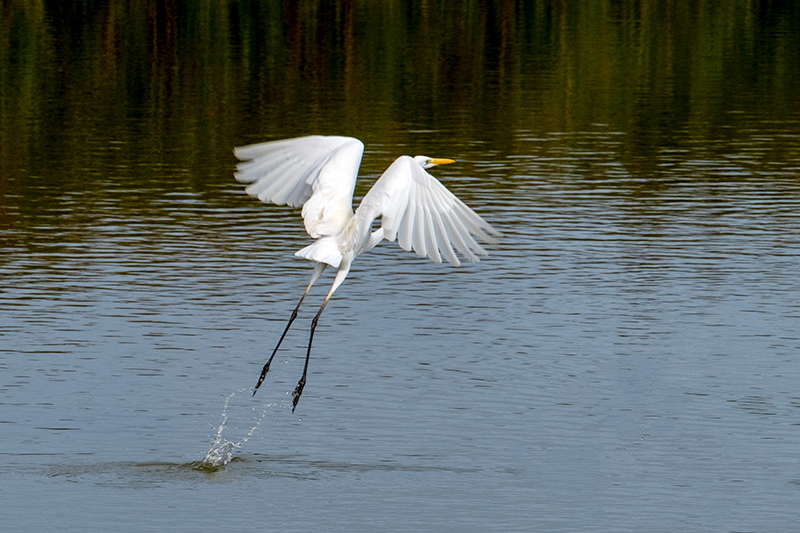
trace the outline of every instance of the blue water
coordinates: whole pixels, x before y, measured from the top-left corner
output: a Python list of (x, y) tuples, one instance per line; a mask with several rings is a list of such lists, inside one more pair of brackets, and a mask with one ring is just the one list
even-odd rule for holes
[[(520, 131), (520, 154), (474, 160), (474, 168), (439, 173), (445, 182), (506, 234), (483, 261), (457, 268), (426, 262), (388, 242), (361, 258), (324, 313), (318, 329), (306, 389), (294, 416), (289, 395), (301, 373), (310, 319), (327, 291), (327, 277), (312, 291), (257, 397), (241, 389), (252, 386), (309, 277), (312, 265), (291, 256), (305, 241), (299, 216), (291, 209), (262, 207), (222, 173), (212, 195), (183, 191), (110, 191), (94, 203), (93, 223), (71, 229), (92, 236), (77, 244), (46, 231), (3, 261), (0, 408), (4, 522), (17, 530), (41, 530), (56, 522), (65, 530), (174, 530), (253, 529), (372, 530), (384, 524), (391, 530), (501, 531), (673, 531), (678, 530), (787, 531), (798, 527), (800, 397), (797, 393), (800, 241), (798, 160), (770, 170), (756, 159), (698, 159), (695, 152), (663, 155), (669, 187), (644, 189), (635, 174), (613, 162), (616, 134), (532, 137)], [(224, 437), (237, 444), (226, 467), (204, 470), (196, 468), (214, 442), (227, 396), (239, 390), (227, 407)], [(155, 212), (139, 220), (115, 219), (115, 201), (152, 194)], [(594, 167), (591, 187), (574, 181), (582, 164)], [(513, 180), (514, 191), (489, 185)], [(477, 168), (485, 183), (469, 181)], [(64, 198), (63, 209), (82, 200)], [(592, 150), (574, 147), (583, 138)], [(264, 412), (260, 426), (242, 442)]]

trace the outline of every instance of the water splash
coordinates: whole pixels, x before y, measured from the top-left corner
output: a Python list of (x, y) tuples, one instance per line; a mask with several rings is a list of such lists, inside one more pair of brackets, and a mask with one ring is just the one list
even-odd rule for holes
[(231, 400), (238, 394), (245, 392), (251, 392), (253, 388), (247, 387), (234, 392), (230, 394), (226, 397), (221, 418), (221, 422), (210, 448), (203, 459), (197, 466), (197, 469), (213, 471), (222, 468), (233, 460), (234, 453), (246, 443), (260, 426), (268, 410), (274, 404), (266, 404), (261, 413), (256, 419), (244, 437), (238, 442), (224, 438), (223, 433), (227, 426), (228, 420), (228, 411)]

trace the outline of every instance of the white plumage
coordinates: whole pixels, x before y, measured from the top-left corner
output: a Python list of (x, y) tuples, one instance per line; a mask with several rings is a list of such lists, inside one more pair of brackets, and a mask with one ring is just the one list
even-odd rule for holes
[[(471, 262), (487, 254), (474, 237), (493, 244), (500, 234), (425, 170), (430, 167), (455, 161), (424, 156), (401, 156), (384, 172), (365, 196), (354, 213), (352, 208), (353, 195), (364, 146), (358, 139), (338, 136), (309, 136), (300, 138), (268, 142), (235, 148), (234, 153), (242, 162), (237, 166), (236, 179), (247, 184), (246, 193), (268, 203), (301, 207), (306, 231), (317, 240), (294, 255), (317, 262), (311, 281), (293, 313), (279, 342), (263, 369), (255, 389), (261, 385), (271, 362), (307, 293), (328, 265), (338, 269), (333, 285), (313, 321), (303, 376), (293, 394), (295, 408), (305, 383), (307, 366), (316, 323), (329, 299), (348, 274), (352, 261), (384, 240), (396, 241), (405, 250), (411, 250), (438, 263), (444, 259), (455, 265), (461, 264), (457, 252)], [(380, 227), (372, 231), (373, 222), (380, 216)]]
[(440, 262), (444, 259), (455, 265), (460, 264), (456, 251), (472, 262), (487, 252), (478, 244), (473, 235), (491, 244), (499, 233), (425, 170), (429, 167), (453, 161), (424, 157), (400, 156), (381, 176), (366, 195), (355, 213), (352, 208), (353, 194), (364, 145), (356, 138), (332, 136), (309, 136), (295, 139), (276, 141), (235, 148), (235, 156), (246, 161), (237, 166), (236, 180), (249, 184), (245, 191), (264, 202), (303, 208), (302, 213), (308, 234), (320, 241), (296, 253), (301, 257), (339, 267), (344, 257), (351, 254), (350, 261), (382, 240), (369, 232), (374, 220), (381, 216), (381, 238), (391, 241), (397, 240), (401, 247)]

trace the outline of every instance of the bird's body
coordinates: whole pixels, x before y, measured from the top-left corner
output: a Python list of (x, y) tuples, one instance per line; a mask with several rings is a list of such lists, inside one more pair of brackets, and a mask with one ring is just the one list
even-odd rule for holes
[[(293, 394), (294, 409), (304, 386), (314, 329), (327, 302), (346, 277), (355, 258), (371, 249), (383, 240), (397, 240), (401, 247), (440, 262), (444, 259), (455, 265), (460, 265), (456, 250), (470, 261), (478, 261), (478, 256), (487, 254), (472, 235), (492, 243), (500, 234), (426, 171), (428, 167), (454, 162), (448, 159), (401, 156), (386, 170), (364, 197), (354, 213), (352, 203), (357, 174), (364, 148), (363, 143), (356, 138), (333, 136), (309, 136), (299, 138), (262, 143), (234, 149), (235, 155), (244, 162), (237, 166), (236, 180), (249, 184), (245, 191), (266, 203), (301, 207), (307, 233), (317, 240), (294, 254), (317, 263), (312, 277), (285, 330), (261, 374), (255, 390), (261, 385), (271, 362), (310, 288), (328, 265), (338, 269), (333, 285), (313, 321), (303, 376)], [(381, 226), (373, 230), (373, 223), (380, 216)]]

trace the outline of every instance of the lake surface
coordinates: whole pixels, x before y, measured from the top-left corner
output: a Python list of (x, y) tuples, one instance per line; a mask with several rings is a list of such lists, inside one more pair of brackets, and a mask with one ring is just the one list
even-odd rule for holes
[[(0, 495), (4, 527), (14, 531), (215, 531), (221, 529), (343, 531), (790, 531), (800, 529), (800, 15), (797, 7), (741, 1), (685, 6), (646, 1), (463, 5), (453, 2), (371, 3), (185, 2), (6, 2), (0, 8)], [(247, 196), (233, 178), (233, 146), (304, 134), (351, 134), (366, 142), (357, 199), (400, 154), (451, 157), (458, 162), (432, 171), (444, 184), (505, 234), (481, 262), (454, 267), (429, 262), (386, 242), (358, 260), (320, 319), (303, 397), (292, 415), (290, 394), (300, 376), (311, 319), (333, 279), (329, 274), (312, 290), (257, 396), (251, 388), (308, 281), (313, 265), (292, 256), (309, 242), (297, 209), (265, 205)], [(232, 459), (217, 469), (200, 464), (220, 431)]]

